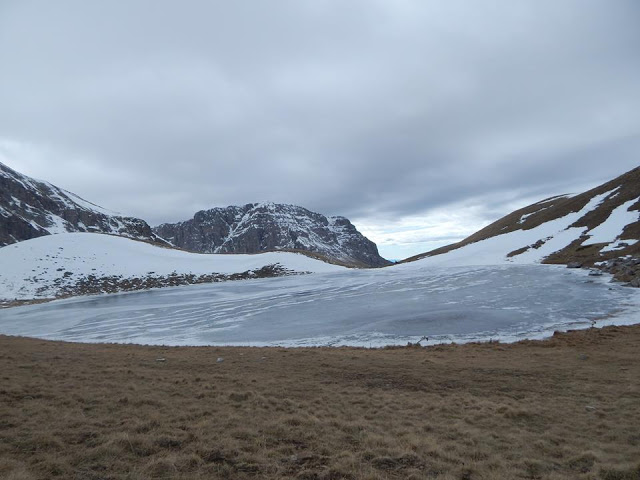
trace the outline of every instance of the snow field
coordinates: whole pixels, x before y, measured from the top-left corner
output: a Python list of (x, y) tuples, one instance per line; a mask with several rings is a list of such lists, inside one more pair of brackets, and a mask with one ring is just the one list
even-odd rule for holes
[(201, 275), (216, 273), (226, 274), (239, 273), (273, 264), (279, 264), (288, 269), (298, 272), (328, 272), (341, 271), (346, 269), (294, 253), (280, 252), (251, 255), (198, 254), (165, 248), (121, 237), (91, 233), (65, 233), (37, 238), (0, 248), (0, 299), (30, 299), (38, 296), (37, 289), (62, 278), (66, 272), (71, 272), (74, 277), (93, 275), (98, 276), (122, 276), (126, 278), (138, 278), (152, 273), (156, 275), (168, 275), (172, 273)]

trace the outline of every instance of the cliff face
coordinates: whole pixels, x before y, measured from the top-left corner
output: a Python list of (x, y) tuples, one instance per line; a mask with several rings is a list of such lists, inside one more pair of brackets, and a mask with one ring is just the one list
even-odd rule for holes
[(149, 225), (141, 219), (119, 216), (49, 183), (36, 180), (21, 174), (0, 163), (0, 247), (21, 241), (46, 235), (70, 232), (90, 232), (112, 234), (162, 244), (167, 243), (155, 235)]
[(390, 263), (379, 255), (376, 245), (365, 237), (345, 217), (327, 217), (298, 206), (272, 203), (258, 203), (241, 206), (232, 206), (197, 212), (193, 219), (175, 224), (164, 224), (154, 228), (154, 232), (180, 248), (203, 253), (254, 253), (272, 250), (299, 250), (316, 253), (335, 261), (355, 266), (370, 267), (386, 266)]

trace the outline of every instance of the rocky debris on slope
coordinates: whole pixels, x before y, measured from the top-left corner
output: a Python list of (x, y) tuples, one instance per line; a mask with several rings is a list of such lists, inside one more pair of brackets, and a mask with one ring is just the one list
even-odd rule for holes
[(46, 182), (35, 180), (19, 173), (0, 163), (0, 247), (29, 239), (57, 233), (74, 232), (90, 232), (111, 234), (161, 244), (169, 244), (154, 234), (150, 226), (141, 219), (116, 215), (73, 194)]
[[(15, 301), (4, 300), (0, 303), (0, 307), (9, 307), (27, 303), (35, 303), (43, 301), (43, 298), (50, 299), (57, 299), (75, 296), (137, 291), (150, 289), (240, 280), (254, 279), (306, 274), (308, 272), (296, 272), (286, 268), (279, 264), (270, 264), (257, 269), (231, 274), (216, 273), (197, 275), (188, 273), (184, 274), (174, 273), (167, 275), (157, 275), (151, 272), (143, 277), (125, 277), (121, 275), (87, 275), (76, 278), (72, 272), (67, 272), (62, 276), (55, 279), (52, 283), (43, 285), (36, 290), (36, 299), (31, 300)], [(38, 283), (39, 279), (34, 276), (30, 281)]]
[(180, 248), (201, 253), (255, 253), (276, 250), (293, 250), (317, 253), (331, 260), (353, 266), (368, 267), (379, 267), (391, 264), (379, 255), (376, 245), (365, 237), (345, 217), (327, 217), (298, 206), (272, 203), (255, 203), (242, 206), (232, 206), (197, 212), (193, 219), (173, 224), (164, 224), (154, 228), (155, 233)]
[(49, 302), (52, 299), (41, 299), (19, 300), (10, 300), (0, 299), (0, 309), (9, 308), (26, 305), (36, 304)]
[(599, 269), (613, 275), (614, 280), (627, 283), (633, 287), (640, 288), (640, 257), (624, 257), (622, 258), (615, 258), (596, 265)]

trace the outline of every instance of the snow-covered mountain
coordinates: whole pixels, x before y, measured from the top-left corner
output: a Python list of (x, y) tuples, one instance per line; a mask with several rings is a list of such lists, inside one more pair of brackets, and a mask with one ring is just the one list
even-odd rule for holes
[(598, 187), (578, 195), (561, 195), (547, 199), (513, 212), (458, 243), (437, 249), (405, 260), (405, 262), (420, 260), (431, 265), (470, 265), (512, 263), (520, 264), (535, 263), (572, 264), (583, 266), (599, 265), (615, 274), (620, 280), (629, 281), (640, 276), (640, 166)]
[(256, 255), (209, 255), (192, 253), (117, 236), (86, 233), (64, 233), (64, 234), (44, 236), (0, 248), (0, 305), (16, 300), (26, 300), (123, 291), (143, 290), (160, 287), (278, 276), (299, 273), (329, 272), (344, 271), (348, 269), (311, 258), (305, 255), (288, 252), (275, 252)]
[(344, 217), (327, 217), (298, 206), (272, 203), (254, 203), (241, 206), (232, 206), (197, 212), (193, 219), (174, 224), (164, 224), (154, 228), (155, 233), (171, 242), (177, 247), (200, 253), (254, 253), (277, 250), (299, 250), (317, 253), (331, 260), (354, 266), (377, 267), (391, 264), (379, 255), (376, 245), (365, 237)]
[(163, 244), (167, 243), (156, 236), (146, 222), (138, 218), (124, 217), (104, 209), (85, 200), (72, 193), (59, 188), (47, 182), (39, 181), (19, 173), (0, 163), (0, 246), (8, 245), (25, 240), (53, 234), (72, 232), (86, 232), (105, 233)]

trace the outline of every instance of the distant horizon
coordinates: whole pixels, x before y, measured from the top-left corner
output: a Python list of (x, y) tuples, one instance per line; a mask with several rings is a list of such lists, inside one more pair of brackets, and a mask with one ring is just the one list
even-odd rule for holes
[(92, 2), (0, 1), (0, 160), (28, 176), (42, 178), (97, 204), (156, 224), (178, 221), (215, 205), (237, 205), (264, 199), (301, 206), (323, 214), (346, 216), (390, 258), (404, 257), (463, 238), (513, 210), (552, 195), (585, 190), (638, 166), (640, 155), (640, 56), (639, 1), (523, 0), (517, 2), (410, 0), (365, 0), (316, 2), (275, 0), (266, 4), (252, 2), (158, 1)]
[[(605, 179), (599, 183), (587, 186), (578, 191), (560, 193), (535, 199), (527, 199), (522, 202), (512, 202), (510, 211), (506, 211), (499, 217), (489, 219), (483, 224), (478, 224), (473, 228), (468, 228), (465, 234), (439, 236), (419, 242), (395, 243), (380, 243), (377, 239), (384, 235), (388, 236), (387, 241), (392, 242), (394, 233), (399, 237), (408, 233), (410, 235), (419, 228), (425, 228), (425, 224), (434, 220), (427, 218), (416, 218), (412, 221), (425, 222), (421, 227), (415, 227), (399, 226), (396, 232), (386, 225), (378, 226), (378, 232), (374, 227), (370, 230), (368, 226), (343, 215), (333, 215), (311, 209), (303, 205), (297, 205), (292, 203), (276, 202), (271, 200), (261, 201), (251, 201), (243, 203), (223, 205), (216, 205), (195, 211), (190, 216), (173, 221), (165, 221), (154, 223), (143, 217), (113, 210), (90, 199), (58, 185), (55, 186), (63, 189), (89, 203), (118, 215), (136, 217), (146, 221), (151, 227), (156, 227), (166, 223), (176, 223), (189, 220), (199, 211), (253, 204), (280, 204), (297, 206), (329, 217), (345, 217), (353, 224), (360, 233), (375, 243), (381, 256), (387, 260), (395, 262), (445, 246), (461, 241), (470, 235), (517, 209), (525, 207), (547, 198), (564, 195), (581, 193), (619, 176), (627, 172), (621, 172), (609, 178)], [(5, 165), (21, 174), (26, 174), (0, 158)], [(31, 175), (27, 175), (32, 178), (50, 183), (47, 179)], [(454, 215), (459, 212), (449, 212)], [(384, 228), (387, 232), (381, 232)]]

